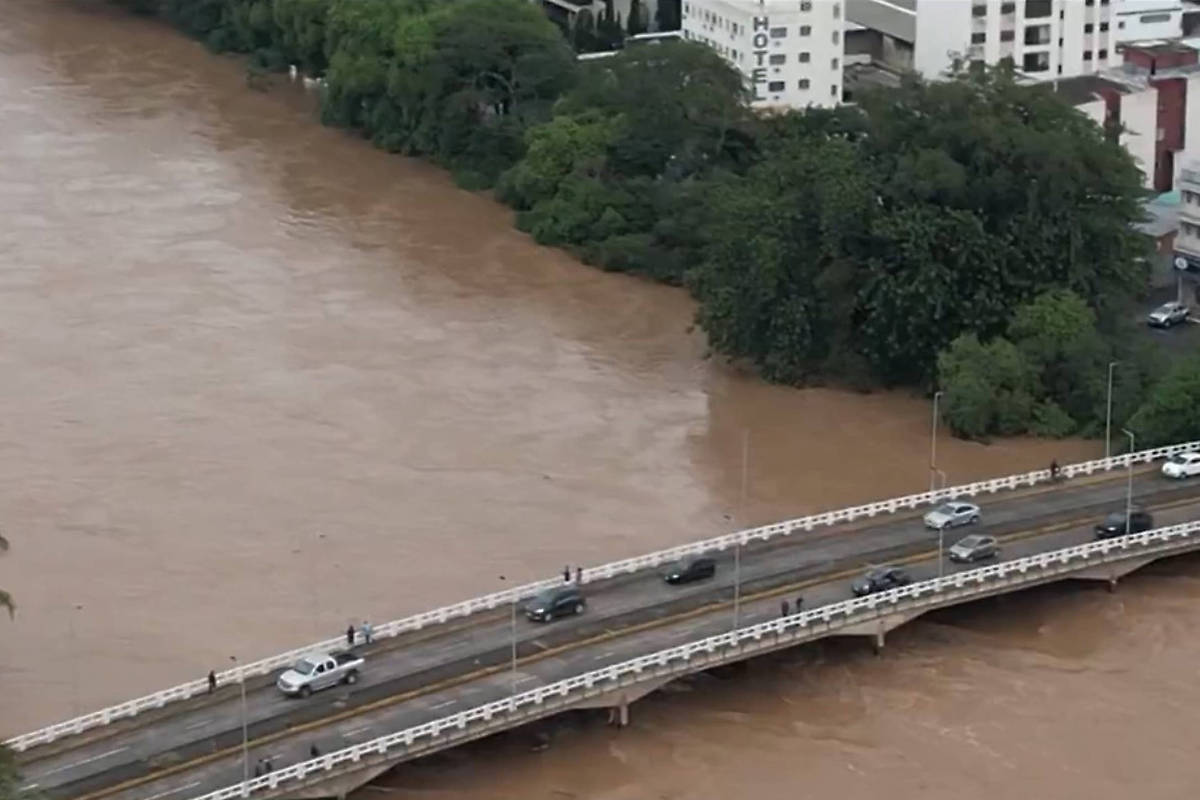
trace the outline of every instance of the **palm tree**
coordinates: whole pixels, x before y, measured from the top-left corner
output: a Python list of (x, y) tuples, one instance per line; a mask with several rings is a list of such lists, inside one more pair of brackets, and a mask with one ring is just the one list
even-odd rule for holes
[[(4, 590), (0, 590), (0, 608), (5, 608), (8, 612), (11, 619), (15, 613), (15, 603), (11, 595)], [(9, 547), (9, 541), (0, 534), (0, 553), (6, 552)]]

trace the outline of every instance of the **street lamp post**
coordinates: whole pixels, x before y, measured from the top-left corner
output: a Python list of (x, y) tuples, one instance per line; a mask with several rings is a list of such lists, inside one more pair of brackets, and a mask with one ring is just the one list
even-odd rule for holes
[(1133, 496), (1133, 455), (1136, 450), (1135, 443), (1135, 437), (1133, 433), (1126, 429), (1122, 429), (1122, 432), (1130, 438), (1130, 449), (1127, 458), (1127, 488), (1126, 517), (1125, 534), (1129, 535), (1131, 528), (1132, 494)]
[(939, 401), (942, 391), (935, 391), (933, 398), (933, 408), (931, 432), (930, 478), (930, 493), (934, 492), (936, 488), (937, 469), (936, 464), (936, 445), (939, 415)]
[(1120, 362), (1114, 361), (1108, 364), (1107, 391), (1106, 416), (1106, 440), (1105, 459), (1111, 458), (1111, 427), (1112, 405), (1112, 396), (1114, 369)]
[(83, 610), (83, 604), (75, 604), (68, 618), (68, 627), (71, 652), (69, 658), (71, 669), (72, 703), (73, 716), (79, 716), (78, 673), (78, 660), (79, 660), (75, 627), (75, 617), (76, 613)]
[[(517, 608), (517, 599), (515, 594), (510, 604), (511, 609), (510, 622), (511, 656), (511, 694), (515, 696), (517, 689), (517, 641), (516, 630)], [(502, 575), (498, 577), (502, 582), (506, 580), (506, 576)]]
[[(741, 475), (741, 484), (738, 515), (739, 519), (739, 524), (743, 524), (747, 489), (749, 440), (749, 430), (745, 429), (743, 433)], [(740, 619), (740, 555), (741, 543), (739, 538), (735, 543), (734, 588), (733, 611), (733, 629), (737, 630)]]
[[(238, 677), (240, 686), (243, 742), (242, 741), (243, 759), (243, 783), (248, 782), (249, 778), (248, 743), (248, 727), (245, 682), (244, 672), (239, 669), (239, 673)], [(238, 664), (237, 657), (230, 655), (230, 660), (237, 668)]]
[(944, 561), (943, 554), (945, 525), (938, 527), (938, 578), (941, 579), (944, 575)]

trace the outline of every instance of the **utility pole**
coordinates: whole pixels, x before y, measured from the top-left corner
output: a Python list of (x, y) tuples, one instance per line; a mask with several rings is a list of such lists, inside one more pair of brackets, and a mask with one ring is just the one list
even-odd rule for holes
[(1125, 533), (1127, 536), (1131, 531), (1131, 519), (1133, 488), (1133, 455), (1135, 451), (1135, 437), (1133, 433), (1126, 429), (1122, 429), (1122, 432), (1130, 438), (1130, 449), (1127, 458), (1127, 492)]
[(1111, 458), (1111, 428), (1112, 406), (1112, 397), (1114, 369), (1120, 362), (1114, 361), (1108, 364), (1107, 394), (1106, 415), (1106, 420), (1105, 459)]
[(939, 416), (939, 401), (942, 391), (935, 391), (933, 398), (933, 409), (931, 431), (930, 482), (930, 493), (934, 492), (936, 488), (937, 469), (936, 464), (936, 447)]
[[(738, 516), (740, 525), (744, 525), (747, 487), (749, 443), (749, 429), (743, 429), (741, 476), (741, 485)], [(735, 543), (734, 591), (733, 614), (733, 630), (738, 629), (740, 618), (740, 555), (741, 543), (739, 538)]]
[[(243, 740), (242, 744), (243, 756), (243, 783), (247, 783), (249, 779), (248, 742), (248, 727), (246, 697), (245, 682), (245, 676), (243, 671), (238, 669), (238, 678), (240, 686), (241, 702), (242, 726)], [(230, 655), (230, 661), (237, 667), (239, 667), (237, 657)]]

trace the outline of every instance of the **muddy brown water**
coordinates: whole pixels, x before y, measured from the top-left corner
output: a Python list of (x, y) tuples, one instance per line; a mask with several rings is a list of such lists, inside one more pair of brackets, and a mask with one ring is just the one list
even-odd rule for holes
[[(242, 68), (155, 23), (66, 0), (0, 0), (0, 524), (14, 546), (0, 562), (0, 581), (20, 602), (15, 621), (0, 621), (0, 735), (8, 735), (205, 674), (207, 670), (336, 634), (351, 619), (394, 617), (556, 572), (565, 563), (598, 563), (747, 525), (918, 490), (928, 486), (929, 402), (916, 396), (773, 388), (708, 359), (683, 292), (593, 270), (514, 231), (510, 213), (485, 197), (457, 190), (440, 171), (315, 124), (304, 89), (285, 85), (264, 93), (246, 86)], [(883, 659), (835, 646), (757, 661), (738, 680), (699, 679), (637, 705), (630, 730), (568, 725), (537, 755), (504, 740), (396, 772), (369, 793), (402, 797), (647, 798), (891, 796), (1024, 798), (1034, 786), (1058, 797), (1179, 797), (1200, 770), (1192, 755), (1198, 561), (1177, 561), (1118, 592), (1043, 592), (933, 619), (896, 634)], [(938, 461), (954, 483), (1096, 455), (1096, 443), (1012, 441), (986, 447), (941, 438)], [(740, 493), (743, 430), (750, 433), (747, 496)]]

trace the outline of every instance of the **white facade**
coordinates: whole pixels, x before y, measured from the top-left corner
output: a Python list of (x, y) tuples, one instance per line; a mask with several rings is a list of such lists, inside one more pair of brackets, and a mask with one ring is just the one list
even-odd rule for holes
[(1037, 80), (1089, 74), (1117, 62), (1115, 13), (1129, 0), (846, 0), (849, 19), (912, 47), (912, 68), (928, 79), (937, 79), (953, 68), (955, 60), (980, 61), (991, 65), (1010, 57), (1017, 69)]
[(1177, 185), (1180, 191), (1179, 228), (1174, 244), (1175, 256), (1175, 265), (1176, 269), (1200, 268), (1200, 162), (1193, 161), (1187, 163), (1180, 171)]
[(1183, 21), (1184, 5), (1182, 0), (1122, 0), (1114, 9), (1114, 19), (1117, 29), (1117, 41), (1124, 42), (1152, 39), (1169, 39), (1181, 37), (1183, 33)]
[(834, 0), (682, 0), (682, 30), (684, 38), (710, 46), (743, 74), (753, 95), (753, 106), (762, 109), (777, 107), (803, 108), (808, 106), (831, 107), (841, 103), (843, 87), (844, 16), (842, 2)]

